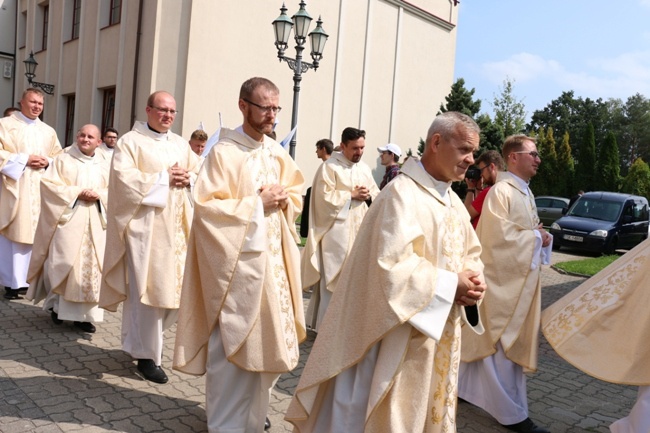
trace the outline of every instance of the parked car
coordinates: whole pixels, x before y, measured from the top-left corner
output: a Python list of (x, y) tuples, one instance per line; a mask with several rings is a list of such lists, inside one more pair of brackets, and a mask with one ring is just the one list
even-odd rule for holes
[(537, 212), (540, 220), (545, 227), (549, 226), (558, 219), (562, 217), (567, 212), (570, 199), (552, 196), (540, 196), (535, 198), (535, 203), (537, 208)]
[(554, 236), (553, 242), (554, 248), (569, 247), (590, 251), (611, 254), (617, 249), (630, 249), (640, 243), (648, 237), (649, 223), (650, 216), (647, 199), (640, 196), (608, 192), (588, 192), (581, 196), (568, 211), (566, 215), (553, 223), (550, 228), (550, 233)]

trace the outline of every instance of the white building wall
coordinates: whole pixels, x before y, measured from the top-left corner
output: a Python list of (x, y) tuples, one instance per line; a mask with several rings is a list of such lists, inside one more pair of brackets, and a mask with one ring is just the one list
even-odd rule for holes
[[(234, 128), (242, 122), (237, 103), (240, 83), (253, 76), (264, 76), (275, 82), (281, 90), (281, 107), (277, 134), (280, 139), (290, 132), (293, 94), (293, 73), (284, 62), (278, 62), (271, 22), (278, 16), (282, 1), (249, 0), (245, 2), (202, 0), (124, 0), (120, 24), (106, 28), (107, 0), (83, 1), (81, 33), (79, 40), (70, 41), (72, 0), (50, 0), (50, 41), (47, 50), (35, 54), (39, 64), (36, 80), (57, 85), (55, 95), (46, 99), (45, 121), (55, 126), (62, 140), (65, 129), (65, 95), (76, 94), (75, 128), (87, 123), (101, 124), (103, 88), (116, 86), (115, 127), (122, 133), (130, 129), (133, 119), (143, 119), (146, 99), (153, 90), (167, 90), (176, 96), (179, 112), (173, 130), (187, 138), (202, 121), (210, 135), (217, 129), (221, 112), (224, 126)], [(330, 36), (319, 69), (302, 74), (296, 158), (309, 184), (320, 161), (315, 158), (314, 145), (318, 139), (328, 137), (338, 144), (343, 127), (352, 126), (367, 130), (367, 151), (363, 160), (375, 169), (377, 180), (384, 174), (375, 148), (390, 141), (414, 152), (453, 82), (457, 10), (452, 0), (333, 0), (325, 2), (308, 1), (307, 9), (314, 19), (310, 30), (314, 30), (319, 14)], [(42, 0), (19, 0), (19, 10), (27, 12), (25, 46), (18, 49), (18, 59), (24, 59), (36, 44), (37, 9)], [(292, 16), (298, 9), (299, 0), (286, 0), (288, 15)], [(21, 93), (27, 80), (20, 80), (14, 88)], [(286, 56), (295, 56), (294, 44), (290, 43)], [(308, 43), (303, 58), (311, 62)], [(141, 35), (136, 31), (141, 20)]]
[(14, 75), (20, 71), (15, 63), (16, 41), (16, 0), (0, 0), (0, 111), (11, 106), (17, 106), (17, 100), (20, 96), (14, 95)]

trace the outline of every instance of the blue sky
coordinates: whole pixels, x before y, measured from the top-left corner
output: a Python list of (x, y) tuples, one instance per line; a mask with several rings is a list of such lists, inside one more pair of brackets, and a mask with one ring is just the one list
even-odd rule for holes
[(619, 98), (624, 100), (638, 92), (650, 99), (650, 0), (461, 0), (459, 7), (455, 78), (464, 78), (468, 89), (475, 88), (475, 98), (482, 99), (481, 112), (492, 113), (492, 101), (499, 93), (506, 78), (514, 80), (514, 95), (525, 104), (528, 120), (533, 111), (543, 108), (564, 91), (574, 90), (576, 97), (591, 98)]

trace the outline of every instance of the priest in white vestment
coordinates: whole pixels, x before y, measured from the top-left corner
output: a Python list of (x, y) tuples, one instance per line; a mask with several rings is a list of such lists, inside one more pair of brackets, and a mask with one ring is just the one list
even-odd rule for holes
[(483, 249), (481, 258), (485, 266), (485, 276), (488, 290), (480, 309), (486, 330), (483, 336), (464, 331), (459, 383), (459, 397), (485, 410), (508, 429), (521, 433), (547, 433), (546, 428), (535, 425), (528, 415), (525, 372), (534, 372), (537, 367), (537, 355), (541, 308), (541, 265), (549, 263), (553, 237), (543, 229), (538, 218), (533, 195), (528, 186), (530, 179), (534, 176), (541, 161), (533, 138), (516, 134), (505, 139), (502, 151), (509, 172), (498, 172), (497, 181), (486, 196), (477, 228), (477, 233)]
[(193, 212), (190, 187), (198, 174), (199, 162), (186, 140), (170, 131), (177, 112), (175, 99), (168, 92), (158, 91), (148, 97), (146, 110), (148, 122), (136, 122), (132, 130), (121, 137), (115, 148), (110, 172), (107, 240), (100, 297), (100, 306), (110, 311), (116, 311), (119, 304), (124, 302), (122, 320), (122, 348), (137, 361), (137, 370), (145, 379), (158, 383), (165, 383), (169, 380), (162, 368), (163, 331), (175, 322), (180, 300), (187, 245)]
[(279, 89), (267, 79), (257, 77), (247, 80), (241, 87), (239, 105), (244, 117), (243, 125), (234, 130), (222, 129), (219, 141), (206, 158), (194, 190), (195, 212), (190, 240), (175, 345), (174, 368), (185, 373), (201, 375), (206, 373), (206, 408), (209, 433), (259, 433), (270, 425), (266, 417), (271, 389), (280, 375), (295, 368), (299, 359), (299, 343), (306, 338), (300, 283), (298, 242), (295, 221), (301, 209), (303, 176), (289, 154), (274, 140), (266, 135), (271, 131), (279, 108)]
[(472, 119), (462, 113), (448, 112), (437, 116), (428, 131), (425, 150), (421, 162), (412, 157), (402, 166), (402, 174), (385, 187), (370, 208), (360, 228), (353, 247), (341, 273), (341, 279), (320, 329), (286, 416), (298, 433), (432, 433), (455, 432), (457, 374), (461, 343), (461, 326), (483, 332), (476, 308), (485, 291), (480, 258), (481, 248), (463, 203), (451, 189), (451, 182), (462, 180), (479, 144), (479, 128)]
[(22, 109), (0, 119), (0, 251), (2, 255), (0, 262), (0, 286), (5, 286), (5, 299), (19, 299), (18, 289), (27, 289), (27, 275), (30, 258), (40, 211), (40, 179), (54, 157), (62, 152), (55, 130), (41, 121), (39, 117), (43, 110), (43, 91), (29, 87), (23, 94), (20, 103)]
[(638, 398), (630, 413), (610, 426), (611, 433), (650, 433), (650, 346), (647, 341), (650, 330), (650, 314), (648, 308), (650, 297), (648, 282), (650, 278), (650, 240), (646, 240), (573, 290), (542, 312), (542, 330), (547, 340), (558, 354), (573, 366), (598, 379), (614, 383), (639, 386)]
[(94, 125), (85, 125), (77, 133), (76, 141), (67, 152), (58, 155), (41, 179), (41, 209), (28, 276), (30, 288), (26, 296), (36, 304), (45, 299), (43, 310), (50, 312), (55, 324), (61, 324), (63, 320), (73, 321), (75, 327), (89, 333), (95, 333), (94, 323), (103, 321), (103, 310), (98, 307), (102, 263), (104, 256), (109, 162), (99, 155), (97, 149), (101, 141), (99, 129)]
[(303, 290), (307, 291), (312, 290), (307, 316), (308, 325), (316, 331), (323, 318), (332, 295), (336, 290), (341, 269), (351, 249), (360, 225), (369, 207), (370, 202), (375, 199), (379, 191), (368, 165), (361, 161), (365, 146), (365, 131), (349, 127), (343, 130), (341, 138), (341, 151), (333, 153), (317, 170), (312, 183), (309, 212), (309, 228), (306, 245), (302, 253), (301, 264)]

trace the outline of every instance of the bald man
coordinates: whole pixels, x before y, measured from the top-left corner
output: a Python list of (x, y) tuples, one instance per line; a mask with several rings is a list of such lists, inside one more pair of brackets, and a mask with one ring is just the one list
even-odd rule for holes
[(84, 332), (95, 333), (94, 323), (103, 321), (103, 310), (98, 307), (102, 260), (104, 256), (109, 162), (96, 151), (101, 142), (100, 130), (93, 124), (84, 125), (78, 132), (75, 143), (64, 153), (57, 156), (41, 180), (41, 215), (38, 223), (28, 275), (30, 287), (26, 297), (37, 303), (45, 299), (43, 309), (50, 312), (53, 322), (59, 326), (64, 320), (73, 321), (74, 327)]
[(167, 92), (157, 91), (149, 96), (146, 109), (147, 122), (136, 122), (132, 130), (121, 137), (115, 147), (110, 174), (109, 193), (110, 207), (108, 211), (107, 242), (104, 263), (104, 271), (99, 305), (110, 311), (116, 311), (120, 303), (124, 302), (122, 322), (122, 349), (137, 360), (137, 371), (144, 379), (157, 383), (165, 383), (169, 380), (161, 367), (163, 338), (163, 331), (175, 322), (180, 299), (188, 240), (193, 213), (190, 190), (200, 166), (199, 159), (184, 139), (170, 130), (177, 114), (175, 98)]

